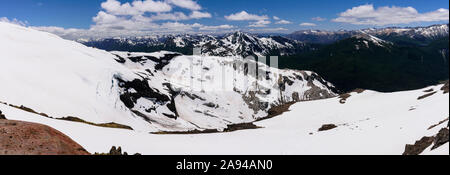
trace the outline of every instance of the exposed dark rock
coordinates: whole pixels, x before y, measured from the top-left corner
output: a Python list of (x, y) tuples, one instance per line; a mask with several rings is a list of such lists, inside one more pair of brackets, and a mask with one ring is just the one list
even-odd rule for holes
[(1, 109), (0, 112), (0, 119), (6, 119), (6, 118), (4, 114), (3, 115)]
[[(126, 92), (121, 95), (120, 96), (120, 100), (124, 103), (126, 107), (131, 108), (129, 109), (133, 108), (139, 98), (143, 98), (154, 99), (155, 101), (156, 102), (164, 104), (170, 101), (171, 99), (170, 97), (157, 91), (150, 87), (147, 80), (142, 80), (136, 79), (132, 81), (128, 82), (123, 80), (119, 78), (115, 78), (119, 81), (119, 87), (123, 88)], [(135, 92), (130, 92), (131, 88), (135, 90)]]
[(441, 121), (437, 124), (433, 125), (428, 128), (428, 130), (433, 129), (433, 128), (442, 124), (445, 122), (449, 121), (449, 118), (447, 118)]
[(283, 76), (283, 83), (285, 84), (289, 84), (287, 85), (292, 86), (294, 82), (292, 80), (285, 76)]
[(249, 106), (249, 108), (253, 110), (256, 115), (259, 112), (257, 111), (266, 110), (268, 107), (268, 103), (266, 103), (260, 100), (256, 95), (257, 92), (253, 91), (250, 91), (246, 94), (248, 95), (243, 95), (243, 99), (245, 103)]
[(231, 132), (240, 130), (251, 129), (257, 129), (262, 128), (258, 126), (253, 123), (241, 123), (243, 124), (238, 124), (228, 125), (228, 128), (225, 129), (224, 132)]
[(313, 83), (315, 80), (318, 81), (327, 87), (327, 89), (331, 90), (333, 92), (338, 92), (336, 88), (329, 86), (327, 82), (320, 77), (320, 76), (315, 73), (312, 73), (309, 77), (306, 73), (302, 72), (303, 76), (307, 78), (304, 79), (307, 81), (307, 85), (312, 88), (308, 90), (304, 93), (304, 96), (305, 100), (318, 99), (322, 99), (334, 97), (334, 94), (329, 93), (328, 91), (319, 87), (318, 87)]
[(449, 93), (449, 81), (447, 80), (443, 87), (440, 89), (445, 92), (444, 93), (444, 94)]
[(347, 99), (351, 96), (349, 93), (345, 93), (347, 94), (342, 94), (339, 96), (340, 100), (339, 102), (342, 104), (345, 104)]
[(118, 55), (114, 54), (115, 55), (117, 59), (114, 59), (119, 63), (125, 63), (126, 61), (124, 58)]
[(321, 131), (325, 131), (330, 130), (336, 128), (337, 128), (337, 126), (333, 124), (326, 124), (324, 125), (320, 128), (318, 129), (319, 133)]
[(129, 126), (124, 125), (111, 122), (112, 123), (103, 123), (99, 124), (90, 122), (88, 122), (77, 117), (67, 116), (69, 117), (59, 118), (57, 119), (59, 120), (63, 120), (75, 122), (78, 122), (87, 124), (100, 127), (116, 128), (132, 130), (134, 129)]
[(139, 63), (144, 61), (145, 59), (144, 58), (146, 57), (142, 56), (137, 56), (135, 57), (129, 57), (127, 58), (133, 62), (138, 63)]
[(122, 152), (121, 147), (118, 147), (117, 150), (115, 146), (113, 146), (109, 152), (109, 155), (122, 155)]
[(432, 88), (430, 89), (422, 91), (428, 93), (430, 92), (433, 92), (435, 90)]
[[(122, 154), (122, 148), (119, 146), (117, 149), (114, 145), (110, 150), (109, 153), (95, 153), (95, 155), (101, 155), (116, 156), (127, 156), (128, 154), (127, 152), (123, 152)], [(133, 154), (136, 155), (142, 155), (138, 153), (135, 153), (137, 154)]]
[(433, 143), (434, 139), (434, 137), (424, 137), (418, 141), (416, 141), (414, 145), (409, 145), (409, 144), (405, 146), (405, 150), (403, 154), (404, 155), (418, 155), (421, 153)]
[(171, 95), (170, 101), (171, 102), (166, 105), (170, 111), (171, 111), (176, 115), (165, 115), (170, 118), (177, 119), (177, 118), (179, 115), (177, 111), (175, 100), (175, 98), (181, 93), (173, 88), (172, 88), (171, 84), (167, 83), (162, 84), (167, 87), (169, 90), (170, 95)]
[(435, 137), (434, 146), (433, 144), (432, 150), (433, 150), (443, 145), (448, 142), (449, 142), (449, 129), (447, 128), (442, 128), (439, 132)]
[(268, 116), (258, 119), (257, 121), (259, 121), (275, 117), (276, 116), (283, 114), (285, 112), (289, 111), (290, 106), (291, 106), (296, 103), (294, 102), (290, 102), (288, 103), (271, 107), (268, 111)]
[(419, 97), (418, 96), (418, 100), (421, 100), (433, 95), (438, 92), (435, 92), (437, 91), (433, 92), (432, 92)]
[(169, 118), (176, 119), (177, 119), (177, 116), (170, 114), (162, 113), (163, 115)]
[(167, 54), (165, 55), (163, 56), (165, 57), (161, 57), (157, 63), (159, 63), (155, 65), (155, 69), (158, 70), (160, 70), (171, 62), (169, 61), (176, 57), (182, 55), (180, 54)]
[(187, 92), (182, 92), (179, 94), (183, 97), (186, 96), (192, 100), (198, 99), (202, 101), (203, 101), (207, 100), (195, 94), (191, 94)]
[(292, 95), (293, 101), (297, 101), (296, 102), (300, 101), (300, 97), (298, 93), (299, 92), (294, 92)]
[(211, 102), (207, 102), (209, 103), (205, 103), (202, 105), (212, 108), (216, 108), (219, 106)]
[(422, 152), (433, 144), (434, 144), (431, 149), (432, 150), (433, 150), (449, 142), (449, 129), (447, 128), (443, 128), (434, 136), (428, 137), (424, 137), (421, 139), (417, 141), (412, 145), (408, 144), (405, 146), (405, 150), (403, 154), (404, 155), (418, 155), (422, 153)]
[(352, 96), (350, 94), (350, 93), (355, 92), (359, 94), (364, 92), (366, 90), (362, 89), (356, 89), (352, 91), (351, 92), (339, 95), (340, 101), (338, 101), (342, 104), (345, 104), (347, 99)]

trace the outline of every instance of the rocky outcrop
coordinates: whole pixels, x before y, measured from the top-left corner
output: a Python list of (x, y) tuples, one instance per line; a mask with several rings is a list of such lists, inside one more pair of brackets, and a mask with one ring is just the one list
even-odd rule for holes
[(0, 119), (6, 119), (5, 115), (3, 115), (1, 109), (0, 111)]
[(318, 129), (319, 133), (321, 131), (325, 131), (330, 130), (338, 127), (334, 124), (326, 124), (324, 125), (320, 128)]
[(431, 150), (433, 150), (449, 142), (449, 131), (448, 126), (447, 128), (443, 128), (434, 136), (428, 137), (424, 137), (417, 141), (412, 145), (408, 144), (405, 146), (405, 150), (403, 154), (404, 155), (417, 155), (421, 154), (424, 150), (431, 146)]
[(89, 155), (89, 153), (82, 147), (67, 136), (60, 132), (54, 129), (44, 125), (26, 122), (9, 120), (0, 120), (0, 155)]

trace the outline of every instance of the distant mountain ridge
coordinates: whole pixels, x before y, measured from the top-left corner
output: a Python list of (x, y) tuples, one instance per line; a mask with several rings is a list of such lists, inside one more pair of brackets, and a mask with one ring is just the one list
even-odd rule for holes
[(376, 29), (372, 28), (368, 29), (356, 30), (349, 31), (345, 30), (335, 31), (308, 30), (297, 31), (285, 37), (307, 43), (330, 44), (340, 40), (346, 39), (359, 34), (363, 32), (378, 37), (382, 39), (396, 41), (399, 37), (403, 37), (422, 41), (426, 41), (442, 37), (449, 36), (449, 24), (443, 24), (441, 25), (433, 25), (425, 27), (407, 27), (403, 28), (399, 27), (392, 27)]
[(194, 48), (201, 48), (201, 54), (207, 56), (237, 56), (246, 57), (251, 55), (256, 56), (264, 56), (273, 53), (279, 55), (292, 55), (309, 49), (304, 43), (280, 36), (258, 36), (238, 31), (221, 36), (197, 34), (167, 35), (161, 35), (141, 37), (121, 37), (101, 39), (95, 39), (91, 40), (85, 39), (79, 39), (78, 42), (88, 46), (94, 47), (110, 51), (152, 52), (162, 50), (166, 50), (178, 52), (185, 54), (192, 54)]

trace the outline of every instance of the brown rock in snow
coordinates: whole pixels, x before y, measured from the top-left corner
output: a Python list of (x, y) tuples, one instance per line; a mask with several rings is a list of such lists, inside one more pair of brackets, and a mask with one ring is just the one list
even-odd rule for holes
[(60, 132), (54, 129), (44, 125), (26, 122), (9, 120), (0, 120), (0, 155), (89, 155), (89, 153), (82, 147), (67, 136)]

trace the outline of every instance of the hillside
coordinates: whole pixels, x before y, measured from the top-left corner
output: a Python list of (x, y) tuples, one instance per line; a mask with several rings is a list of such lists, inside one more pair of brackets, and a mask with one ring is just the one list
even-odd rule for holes
[(342, 40), (330, 45), (325, 46), (318, 51), (292, 56), (280, 57), (280, 68), (303, 69), (312, 70), (319, 73), (327, 80), (335, 84), (337, 88), (343, 92), (350, 91), (357, 88), (370, 89), (385, 92), (416, 89), (439, 83), (441, 81), (449, 79), (449, 52), (448, 37), (436, 39), (424, 46), (416, 45), (400, 45), (377, 38), (376, 40), (370, 39), (374, 36), (367, 34), (360, 34), (348, 39)]

